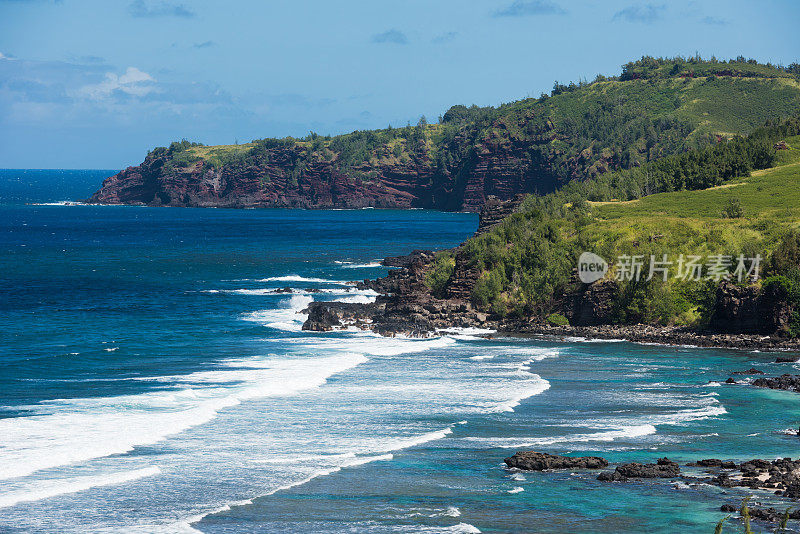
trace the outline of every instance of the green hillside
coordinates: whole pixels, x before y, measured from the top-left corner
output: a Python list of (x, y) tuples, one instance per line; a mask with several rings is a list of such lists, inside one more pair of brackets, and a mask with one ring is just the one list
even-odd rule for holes
[[(800, 262), (798, 230), (800, 215), (800, 117), (757, 130), (749, 138), (724, 142), (712, 149), (666, 158), (637, 170), (606, 175), (597, 180), (571, 186), (546, 197), (528, 197), (518, 212), (487, 233), (468, 242), (462, 252), (481, 273), (473, 293), (473, 301), (480, 307), (501, 315), (544, 316), (557, 310), (558, 299), (572, 288), (572, 272), (582, 251), (595, 252), (613, 264), (622, 255), (641, 255), (647, 264), (651, 255), (669, 254), (673, 262), (680, 254), (707, 257), (717, 254), (748, 257), (763, 256), (762, 276), (784, 275), (800, 305), (800, 273), (795, 266)], [(624, 281), (614, 303), (616, 321), (702, 325), (716, 284), (676, 280)], [(673, 177), (698, 160), (694, 173), (701, 177), (711, 169), (718, 178), (720, 169), (743, 154), (736, 176), (718, 180), (705, 189), (690, 178), (684, 182), (698, 186), (673, 189), (671, 182), (660, 182), (661, 192), (628, 200), (619, 198), (628, 187), (620, 175), (642, 181), (651, 173), (669, 171)], [(440, 272), (431, 278), (446, 286), (446, 272), (452, 269), (444, 258), (435, 266)], [(601, 189), (618, 198), (601, 201), (586, 200), (597, 194), (598, 183)], [(781, 139), (791, 148), (777, 151), (772, 145)], [(758, 154), (768, 150), (768, 161)]]
[[(800, 66), (778, 67), (740, 58), (731, 61), (646, 57), (623, 66), (622, 74), (615, 77), (598, 76), (594, 81), (554, 85), (551, 93), (494, 107), (452, 106), (434, 125), (423, 118), (415, 125), (357, 132), (333, 137), (310, 133), (306, 138), (262, 139), (245, 144), (208, 147), (179, 142), (152, 152), (172, 157), (167, 170), (187, 168), (202, 160), (216, 167), (269, 165), (276, 149), (291, 149), (293, 153), (286, 170), (294, 179), (316, 162), (333, 162), (339, 173), (369, 181), (380, 168), (410, 166), (432, 173), (433, 188), (440, 182), (449, 191), (457, 191), (476, 166), (476, 155), (489, 151), (505, 161), (509, 173), (522, 175), (539, 184), (534, 188), (544, 193), (572, 179), (584, 180), (609, 171), (634, 167), (650, 160), (711, 144), (719, 137), (746, 134), (770, 118), (788, 116), (800, 108)], [(459, 209), (455, 202), (440, 208)]]

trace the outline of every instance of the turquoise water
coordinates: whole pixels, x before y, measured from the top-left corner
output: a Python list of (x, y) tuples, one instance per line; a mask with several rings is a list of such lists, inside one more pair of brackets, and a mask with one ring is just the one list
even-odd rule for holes
[(796, 395), (721, 384), (732, 372), (755, 366), (771, 374), (797, 371), (792, 364), (774, 364), (775, 354), (568, 340), (481, 339), (470, 332), (454, 332), (423, 340), (382, 338), (361, 332), (302, 333), (302, 309), (313, 300), (369, 301), (375, 295), (354, 289), (349, 281), (386, 273), (375, 261), (414, 249), (452, 247), (470, 236), (477, 224), (475, 215), (383, 210), (334, 211), (166, 209), (23, 204), (85, 198), (108, 172), (0, 171), (0, 329), (0, 532), (713, 532), (721, 504), (739, 500), (745, 492), (670, 481), (600, 484), (590, 472), (516, 473), (504, 469), (502, 459), (520, 449), (602, 455), (612, 461), (651, 461), (664, 456), (683, 462), (709, 457), (736, 459), (800, 456), (800, 440), (784, 431), (798, 426), (800, 410)]

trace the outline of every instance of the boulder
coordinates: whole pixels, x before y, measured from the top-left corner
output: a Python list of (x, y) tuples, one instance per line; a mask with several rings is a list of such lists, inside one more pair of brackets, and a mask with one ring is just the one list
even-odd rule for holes
[(753, 386), (780, 390), (800, 392), (800, 375), (783, 374), (779, 377), (773, 378), (761, 378), (755, 379), (752, 383)]
[(733, 374), (746, 375), (762, 375), (765, 373), (764, 372), (754, 368), (750, 368), (750, 369), (743, 371), (737, 371), (733, 372)]
[(598, 469), (607, 467), (608, 463), (604, 458), (598, 457), (569, 457), (531, 451), (525, 451), (523, 452), (518, 452), (514, 455), (504, 460), (508, 467), (534, 471), (539, 471), (555, 469)]
[(628, 463), (617, 466), (614, 472), (607, 472), (601, 473), (597, 480), (606, 481), (624, 481), (631, 478), (673, 478), (680, 475), (680, 468), (678, 464), (666, 458), (658, 459), (655, 464), (643, 464), (635, 462)]

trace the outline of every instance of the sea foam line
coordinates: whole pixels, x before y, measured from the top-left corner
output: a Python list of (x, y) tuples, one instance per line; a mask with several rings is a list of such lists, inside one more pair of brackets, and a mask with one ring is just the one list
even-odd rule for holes
[(619, 439), (640, 437), (657, 433), (655, 426), (648, 424), (644, 424), (617, 429), (586, 434), (574, 434), (544, 438), (526, 438), (476, 437), (469, 437), (461, 438), (465, 441), (487, 445), (492, 447), (515, 448), (543, 446), (554, 445), (560, 443), (589, 442), (593, 441), (606, 442)]
[(306, 277), (295, 274), (270, 277), (254, 280), (258, 282), (286, 282), (325, 283), (345, 285), (349, 284), (347, 281), (335, 280), (313, 277)]
[(19, 503), (37, 501), (61, 495), (80, 492), (96, 487), (119, 484), (159, 474), (161, 470), (155, 466), (130, 471), (126, 471), (94, 476), (84, 476), (67, 479), (51, 480), (34, 488), (21, 491), (17, 491), (4, 494), (0, 494), (0, 508), (10, 507)]

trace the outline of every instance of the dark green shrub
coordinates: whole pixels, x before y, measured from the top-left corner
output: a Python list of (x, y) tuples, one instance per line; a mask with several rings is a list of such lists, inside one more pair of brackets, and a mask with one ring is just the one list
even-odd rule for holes
[(448, 283), (452, 276), (455, 266), (455, 259), (453, 255), (450, 251), (445, 251), (437, 254), (433, 263), (425, 278), (425, 283), (431, 290), (435, 297), (443, 297)]
[(740, 202), (738, 198), (734, 197), (729, 199), (722, 210), (722, 214), (723, 218), (741, 218), (744, 212)]
[(547, 323), (553, 326), (569, 326), (569, 320), (563, 315), (559, 313), (553, 313), (546, 317)]

